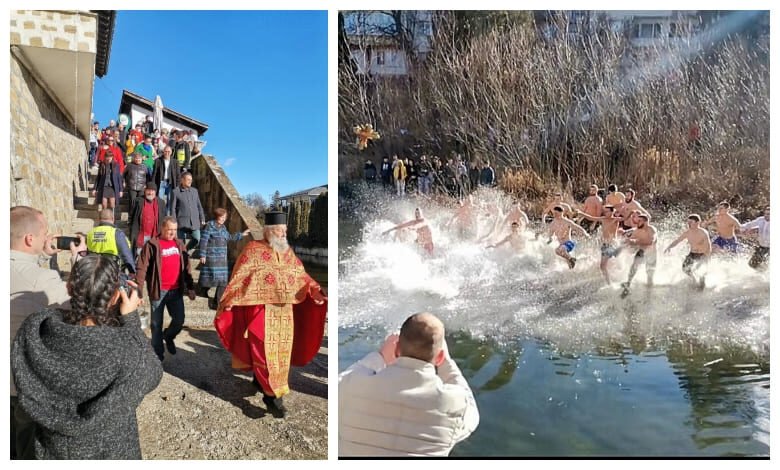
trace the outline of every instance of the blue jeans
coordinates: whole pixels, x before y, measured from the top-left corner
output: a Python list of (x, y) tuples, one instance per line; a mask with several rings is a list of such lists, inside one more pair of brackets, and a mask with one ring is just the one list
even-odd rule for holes
[(166, 203), (165, 216), (170, 215), (171, 211), (171, 206), (170, 193), (172, 188), (167, 181), (163, 180), (160, 182), (160, 186), (158, 192), (159, 197), (163, 199)]
[[(183, 326), (185, 314), (183, 297), (179, 288), (169, 291), (162, 290), (160, 293), (160, 299), (151, 302), (151, 329), (152, 335), (151, 342), (153, 350), (159, 357), (163, 357), (163, 338), (172, 341), (180, 332)], [(168, 328), (162, 331), (163, 320), (163, 311), (166, 307), (171, 318), (171, 322)]]
[[(177, 236), (181, 241), (189, 240), (184, 248), (189, 251), (190, 250), (198, 247), (200, 240), (200, 229), (194, 230), (186, 228), (181, 228), (177, 230)], [(201, 256), (195, 256), (195, 252), (193, 252), (193, 258), (198, 258)]]

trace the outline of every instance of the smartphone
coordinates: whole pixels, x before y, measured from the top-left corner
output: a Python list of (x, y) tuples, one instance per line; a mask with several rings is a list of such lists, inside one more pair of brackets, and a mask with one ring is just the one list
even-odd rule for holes
[(77, 247), (80, 241), (78, 237), (61, 236), (56, 238), (56, 248), (60, 250), (70, 250), (70, 243), (73, 242)]

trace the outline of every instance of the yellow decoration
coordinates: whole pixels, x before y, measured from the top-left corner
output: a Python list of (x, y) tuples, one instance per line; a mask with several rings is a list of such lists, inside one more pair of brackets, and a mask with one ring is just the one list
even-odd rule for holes
[(380, 134), (374, 130), (372, 124), (365, 124), (361, 126), (355, 126), (353, 130), (357, 136), (357, 143), (358, 150), (364, 150), (367, 146), (369, 140), (376, 140), (380, 139)]

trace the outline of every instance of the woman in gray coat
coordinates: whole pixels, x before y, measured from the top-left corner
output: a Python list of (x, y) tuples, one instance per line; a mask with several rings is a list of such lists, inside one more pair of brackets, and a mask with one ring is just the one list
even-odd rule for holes
[(162, 368), (142, 331), (137, 311), (140, 302), (137, 292), (120, 287), (119, 268), (114, 260), (98, 255), (90, 255), (78, 261), (73, 268), (68, 282), (71, 310), (45, 309), (29, 316), (20, 327), (11, 349), (11, 365), (21, 407), (38, 426), (35, 435), (35, 456), (39, 459), (141, 459), (141, 453), (136, 415), (136, 409), (146, 394), (156, 388), (162, 378)]

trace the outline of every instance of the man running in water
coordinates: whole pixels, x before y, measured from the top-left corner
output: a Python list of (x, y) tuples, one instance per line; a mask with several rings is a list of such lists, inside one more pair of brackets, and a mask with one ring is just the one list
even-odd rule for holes
[(615, 208), (620, 207), (624, 202), (626, 197), (622, 192), (618, 191), (618, 186), (615, 184), (611, 184), (608, 186), (607, 193), (604, 203), (606, 205), (611, 205)]
[(553, 212), (555, 207), (558, 206), (562, 208), (564, 212), (563, 213), (564, 216), (570, 217), (574, 214), (570, 205), (564, 201), (563, 197), (563, 193), (557, 192), (547, 205), (541, 215), (541, 219), (543, 223), (548, 223), (546, 219), (548, 213), (549, 214), (554, 217), (554, 213)]
[(718, 253), (722, 251), (726, 251), (733, 254), (737, 254), (738, 244), (736, 234), (736, 230), (740, 229), (740, 223), (734, 216), (729, 213), (730, 205), (726, 200), (718, 204), (717, 214), (706, 221), (700, 226), (704, 229), (713, 222), (716, 224), (717, 236), (712, 241), (712, 247), (713, 253)]
[(447, 229), (455, 223), (455, 229), (460, 238), (472, 238), (475, 236), (476, 220), (475, 207), (473, 203), (472, 195), (468, 195), (467, 197), (459, 201), (459, 207), (457, 208), (453, 217), (447, 224)]
[(746, 231), (757, 230), (758, 234), (758, 244), (749, 262), (749, 266), (754, 269), (764, 268), (768, 259), (770, 243), (770, 208), (768, 205), (764, 210), (764, 215), (750, 222), (741, 225), (741, 230)]
[(602, 227), (601, 238), (601, 255), (600, 268), (608, 286), (611, 283), (607, 267), (610, 258), (617, 257), (622, 248), (617, 237), (618, 232), (621, 230), (619, 226), (622, 219), (616, 216), (614, 211), (614, 207), (606, 204), (603, 208), (604, 216), (596, 217), (578, 210), (578, 214), (589, 220), (601, 222)]
[(682, 266), (683, 272), (691, 278), (700, 290), (703, 290), (705, 286), (705, 273), (702, 273), (698, 281), (693, 271), (695, 268), (704, 265), (709, 258), (712, 250), (709, 234), (704, 228), (700, 227), (701, 217), (697, 214), (690, 214), (687, 219), (688, 228), (673, 242), (664, 251), (665, 255), (669, 253), (671, 249), (684, 240), (688, 241), (691, 250), (684, 260)]
[(502, 221), (496, 223), (493, 229), (482, 239), (487, 239), (495, 235), (501, 235), (503, 228), (508, 225), (516, 223), (519, 227), (519, 232), (523, 232), (529, 225), (529, 219), (527, 215), (520, 207), (520, 202), (514, 201), (509, 211)]
[(619, 206), (615, 206), (619, 216), (623, 217), (622, 228), (627, 229), (637, 226), (632, 223), (630, 216), (633, 211), (645, 212), (644, 208), (641, 205), (635, 198), (635, 192), (632, 188), (626, 191), (625, 200), (623, 204)]
[(395, 230), (414, 227), (417, 232), (417, 236), (416, 243), (422, 247), (429, 255), (433, 254), (433, 249), (434, 247), (432, 239), (432, 234), (427, 222), (424, 218), (420, 208), (415, 208), (415, 219), (398, 225), (384, 232), (383, 235), (388, 234)]
[(648, 282), (648, 286), (652, 286), (653, 282), (653, 275), (655, 270), (657, 259), (656, 247), (657, 239), (657, 232), (656, 228), (649, 224), (650, 220), (649, 214), (642, 212), (638, 217), (638, 225), (631, 233), (627, 241), (631, 245), (637, 247), (633, 262), (629, 272), (628, 280), (622, 284), (623, 290), (621, 297), (627, 296), (630, 291), (630, 285), (641, 263), (645, 263)]
[(487, 248), (496, 248), (506, 243), (509, 243), (513, 250), (518, 253), (523, 251), (525, 246), (525, 240), (522, 234), (521, 235), (519, 224), (516, 222), (512, 222), (511, 227), (511, 233), (506, 237), (498, 243), (492, 245), (488, 245)]
[(588, 240), (590, 237), (587, 232), (581, 227), (572, 221), (563, 217), (563, 213), (564, 209), (560, 206), (553, 207), (553, 219), (548, 228), (548, 234), (549, 238), (548, 243), (552, 240), (552, 236), (555, 235), (560, 244), (556, 249), (555, 253), (566, 260), (570, 269), (573, 269), (576, 263), (576, 259), (569, 254), (574, 250), (576, 244), (571, 238), (571, 233), (572, 229), (579, 231)]
[[(581, 215), (586, 214), (597, 218), (602, 216), (603, 214), (602, 198), (598, 194), (598, 187), (596, 184), (592, 184), (589, 188), (589, 194), (584, 203), (584, 212), (576, 211)], [(583, 216), (583, 218), (580, 222), (580, 225), (591, 235), (597, 230), (600, 220), (588, 218)]]

